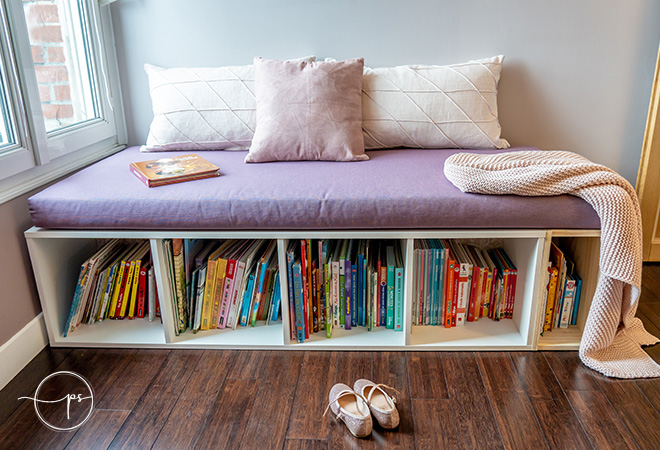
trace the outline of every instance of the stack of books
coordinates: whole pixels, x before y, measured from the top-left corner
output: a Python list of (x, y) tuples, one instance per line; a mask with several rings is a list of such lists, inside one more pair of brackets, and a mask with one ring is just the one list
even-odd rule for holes
[(574, 264), (556, 244), (552, 241), (548, 266), (546, 288), (544, 294), (544, 303), (545, 317), (542, 334), (551, 331), (555, 328), (567, 328), (572, 325), (576, 325), (582, 287), (582, 280), (577, 273)]
[(419, 239), (414, 242), (413, 261), (413, 282), (412, 325), (435, 325), (449, 328), (463, 325), (467, 322), (477, 322), (482, 316), (496, 321), (513, 317), (517, 276), (517, 269), (503, 248), (486, 249), (453, 240), (439, 239)]
[(286, 254), (288, 290), (291, 330), (291, 339), (302, 343), (313, 334), (324, 331), (327, 338), (332, 338), (333, 329), (341, 328), (348, 330), (361, 326), (370, 331), (379, 327), (401, 331), (403, 319), (403, 294), (404, 268), (401, 248), (398, 241), (347, 239), (341, 240), (315, 239), (303, 239), (290, 241)]
[(238, 326), (255, 326), (260, 320), (269, 323), (279, 321), (281, 302), (278, 271), (278, 260), (275, 240), (248, 240), (230, 239), (222, 241), (193, 239), (165, 239), (164, 243), (168, 269), (167, 280), (171, 288), (176, 334), (191, 330), (195, 332), (214, 329), (234, 329)]
[(114, 239), (109, 242), (81, 265), (77, 284), (63, 335), (65, 337), (83, 323), (90, 324), (108, 319), (143, 318), (146, 314), (151, 321), (159, 315), (158, 299), (153, 270), (149, 242), (144, 240), (136, 242)]

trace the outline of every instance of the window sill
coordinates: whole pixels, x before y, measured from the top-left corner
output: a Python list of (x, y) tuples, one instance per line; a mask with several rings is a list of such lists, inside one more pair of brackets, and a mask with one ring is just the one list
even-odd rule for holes
[(110, 144), (111, 145), (92, 152), (86, 151), (73, 152), (52, 161), (45, 165), (31, 168), (4, 180), (0, 181), (0, 204), (2, 204), (67, 175), (119, 151), (125, 148), (125, 145)]

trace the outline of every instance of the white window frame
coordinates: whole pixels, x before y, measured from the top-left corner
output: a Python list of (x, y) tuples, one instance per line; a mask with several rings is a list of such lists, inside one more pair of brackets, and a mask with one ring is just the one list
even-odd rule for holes
[(99, 6), (98, 0), (83, 0), (88, 17), (89, 38), (94, 68), (96, 88), (98, 92), (100, 119), (95, 119), (48, 133), (46, 131), (23, 7), (22, 0), (4, 0), (3, 5), (9, 31), (7, 47), (14, 53), (2, 52), (9, 57), (16, 86), (12, 88), (11, 98), (16, 102), (14, 114), (21, 132), (21, 147), (14, 152), (0, 156), (0, 204), (34, 189), (124, 148), (127, 141), (125, 122), (119, 84), (119, 78), (109, 6)]

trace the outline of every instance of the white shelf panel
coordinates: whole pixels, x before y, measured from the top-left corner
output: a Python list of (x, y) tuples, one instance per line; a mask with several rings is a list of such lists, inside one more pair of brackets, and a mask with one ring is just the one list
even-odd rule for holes
[(332, 334), (332, 338), (327, 338), (325, 330), (317, 333), (311, 334), (309, 339), (306, 339), (304, 343), (292, 342), (290, 346), (299, 349), (304, 350), (312, 348), (322, 348), (327, 350), (342, 349), (386, 349), (400, 347), (404, 345), (405, 338), (403, 331), (396, 331), (382, 327), (376, 327), (376, 329), (369, 331), (363, 327), (354, 327), (349, 330), (342, 328), (333, 328)]
[(469, 350), (512, 350), (517, 349), (528, 350), (532, 347), (526, 343), (526, 339), (518, 329), (513, 321), (509, 319), (502, 320), (498, 322), (483, 318), (476, 322), (469, 322), (459, 327), (445, 328), (441, 326), (413, 326), (410, 338), (410, 344), (414, 349)]
[(57, 337), (51, 344), (55, 346), (76, 347), (162, 347), (166, 344), (163, 327), (159, 319), (150, 322), (145, 318), (141, 319), (106, 320), (89, 325), (82, 324), (65, 338), (61, 336)]
[(581, 341), (582, 331), (577, 326), (574, 326), (562, 329), (554, 329), (548, 332), (544, 332), (544, 335), (539, 337), (538, 346), (538, 350), (575, 350), (579, 349), (580, 339)]
[(265, 322), (257, 322), (256, 327), (238, 327), (234, 330), (230, 329), (222, 329), (206, 330), (195, 333), (189, 331), (174, 337), (170, 345), (174, 348), (221, 348), (253, 348), (258, 349), (272, 347), (283, 346), (283, 334), (281, 321), (266, 326)]

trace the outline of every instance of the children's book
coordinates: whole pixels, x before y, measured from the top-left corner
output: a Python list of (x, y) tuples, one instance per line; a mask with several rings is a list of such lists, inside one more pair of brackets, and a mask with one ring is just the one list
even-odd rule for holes
[(133, 162), (129, 164), (130, 171), (143, 183), (148, 187), (152, 187), (212, 177), (216, 177), (220, 175), (218, 167), (196, 154), (189, 154), (180, 156), (164, 158), (154, 160), (139, 162)]

